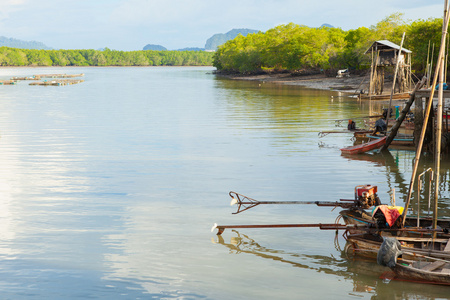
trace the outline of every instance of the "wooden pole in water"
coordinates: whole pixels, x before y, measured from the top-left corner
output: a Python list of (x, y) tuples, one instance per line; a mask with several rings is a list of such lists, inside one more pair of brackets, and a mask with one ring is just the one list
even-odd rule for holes
[[(406, 216), (410, 202), (413, 188), (420, 158), (427, 125), (431, 109), (434, 96), (434, 93), (437, 81), (438, 75), (440, 71), (441, 64), (437, 63), (435, 73), (433, 80), (433, 82), (430, 93), (430, 97), (427, 106), (424, 118), (424, 125), (422, 128), (420, 139), (417, 147), (413, 170), (410, 182), (409, 191), (408, 196), (405, 203), (405, 207), (402, 215), (403, 221), (403, 227), (406, 220)], [(441, 61), (444, 54), (445, 46), (445, 39), (447, 34), (447, 30), (449, 23), (449, 18), (450, 14), (446, 14), (444, 17), (442, 33), (441, 44), (438, 57), (438, 62)], [(447, 11), (447, 4), (447, 0), (446, 1), (445, 11)]]
[(372, 82), (373, 78), (373, 70), (374, 62), (374, 58), (373, 47), (371, 50), (372, 61), (371, 64), (371, 68), (369, 82), (369, 93), (368, 91), (369, 100), (371, 97), (371, 92), (373, 84)]
[(391, 143), (395, 137), (400, 127), (411, 107), (415, 99), (415, 95), (417, 91), (418, 90), (425, 84), (426, 78), (427, 77), (423, 77), (422, 80), (417, 83), (413, 91), (410, 96), (410, 98), (401, 112), (398, 119), (392, 128), (390, 133), (387, 139), (385, 144), (381, 149), (381, 151), (387, 150)]
[(408, 72), (409, 76), (408, 81), (409, 79), (408, 84), (408, 89), (409, 91), (412, 87), (412, 82), (413, 84), (412, 77), (412, 72), (411, 70), (412, 66), (411, 57), (411, 53), (409, 53), (408, 56)]
[(432, 68), (433, 68), (434, 52), (435, 45), (433, 42), (432, 49), (430, 64), (430, 76), (428, 84), (428, 87), (430, 87), (431, 73)]
[(378, 87), (378, 77), (377, 68), (377, 64), (379, 57), (379, 52), (376, 47), (375, 52), (376, 50), (374, 65), (373, 69), (372, 82), (372, 88), (373, 92), (375, 95), (379, 92), (377, 91)]
[(431, 75), (430, 72), (430, 67), (429, 58), (430, 52), (431, 40), (429, 40), (428, 51), (427, 56), (426, 71), (426, 75), (428, 79), (427, 80), (427, 85), (426, 83), (427, 88), (429, 87), (429, 83)]
[(405, 31), (402, 36), (402, 38), (399, 51), (398, 52), (396, 64), (393, 81), (389, 104), (388, 109), (386, 120), (386, 128), (388, 128), (389, 119), (391, 112), (392, 99), (393, 97), (395, 86), (397, 75), (399, 65), (401, 56), (402, 48), (405, 36)]

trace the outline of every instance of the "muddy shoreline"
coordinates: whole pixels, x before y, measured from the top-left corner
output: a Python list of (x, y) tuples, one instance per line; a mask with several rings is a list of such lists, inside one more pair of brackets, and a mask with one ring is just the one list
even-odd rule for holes
[[(285, 74), (271, 74), (251, 75), (247, 76), (243, 75), (225, 75), (217, 74), (218, 76), (222, 76), (234, 80), (242, 80), (266, 82), (288, 85), (296, 85), (314, 89), (329, 90), (334, 90), (352, 94), (360, 93), (361, 89), (366, 90), (366, 86), (368, 86), (368, 80), (366, 76), (356, 75), (342, 78), (330, 77), (321, 74), (315, 75), (293, 76), (287, 73)], [(363, 82), (367, 80), (367, 83)]]

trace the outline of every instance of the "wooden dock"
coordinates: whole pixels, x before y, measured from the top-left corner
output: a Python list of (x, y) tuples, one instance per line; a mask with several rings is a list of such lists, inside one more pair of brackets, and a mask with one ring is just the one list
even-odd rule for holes
[(16, 81), (10, 80), (0, 80), (0, 85), (13, 85), (17, 84)]
[[(431, 93), (431, 90), (429, 89), (421, 89), (416, 92), (416, 97), (427, 98), (429, 98)], [(445, 99), (450, 99), (450, 90), (443, 90), (443, 95)], [(434, 99), (437, 99), (438, 97), (437, 89), (434, 94)]]
[(10, 79), (14, 81), (25, 80), (40, 80), (43, 78), (70, 78), (83, 77), (84, 75), (84, 73), (79, 73), (81, 74), (39, 74), (26, 77), (13, 77)]
[(83, 77), (84, 75), (84, 73), (79, 73), (81, 74), (42, 74), (34, 75), (35, 77), (44, 78), (70, 78)]
[(13, 77), (9, 79), (12, 81), (16, 81), (31, 80), (39, 80), (39, 78), (35, 78), (34, 76), (31, 76), (27, 77)]
[[(358, 96), (359, 100), (390, 100), (390, 94), (374, 95), (370, 95), (364, 94)], [(410, 93), (396, 93), (398, 94), (394, 94), (392, 98), (394, 100), (400, 100), (409, 99), (410, 95)]]
[(83, 82), (84, 82), (84, 80), (76, 79), (61, 79), (57, 80), (53, 80), (49, 81), (45, 80), (46, 81), (33, 82), (28, 85), (50, 86), (57, 86), (70, 85), (77, 84)]
[[(20, 77), (13, 77), (9, 80), (0, 80), (0, 85), (15, 85), (19, 81), (25, 80), (36, 81), (29, 84), (29, 85), (50, 86), (59, 86), (77, 84), (85, 81), (81, 79), (75, 79), (75, 78), (84, 76), (84, 73), (80, 73), (78, 74), (39, 74), (30, 76)], [(52, 80), (46, 80), (50, 78)]]

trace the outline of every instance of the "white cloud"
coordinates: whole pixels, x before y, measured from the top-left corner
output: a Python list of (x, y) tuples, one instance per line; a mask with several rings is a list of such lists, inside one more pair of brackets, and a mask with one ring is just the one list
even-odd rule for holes
[(2, 0), (0, 11), (0, 21), (1, 21), (8, 18), (9, 17), (10, 13), (20, 10), (27, 2), (27, 0)]

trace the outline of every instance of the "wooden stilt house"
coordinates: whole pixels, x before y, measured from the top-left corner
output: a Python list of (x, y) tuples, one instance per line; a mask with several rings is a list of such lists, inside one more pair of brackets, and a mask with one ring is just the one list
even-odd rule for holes
[[(368, 95), (379, 95), (383, 94), (384, 81), (385, 77), (385, 69), (396, 65), (400, 49), (401, 47), (387, 40), (380, 40), (374, 42), (370, 48), (364, 54), (372, 54), (372, 60)], [(397, 75), (396, 89), (394, 92), (402, 93), (409, 92), (411, 85), (411, 51), (402, 47), (401, 51)]]

